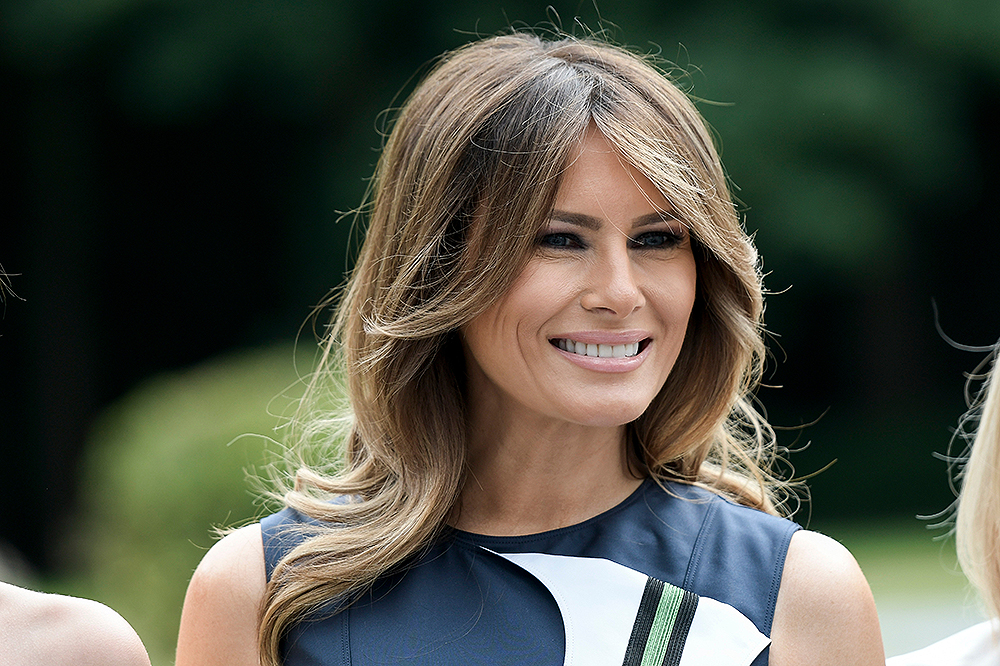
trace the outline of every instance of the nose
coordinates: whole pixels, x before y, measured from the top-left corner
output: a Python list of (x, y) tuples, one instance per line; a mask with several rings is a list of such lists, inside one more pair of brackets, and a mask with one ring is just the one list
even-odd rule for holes
[(586, 276), (586, 285), (581, 296), (581, 306), (588, 311), (603, 312), (622, 318), (626, 317), (645, 304), (645, 297), (639, 282), (638, 268), (634, 263), (626, 247), (618, 247), (596, 257)]

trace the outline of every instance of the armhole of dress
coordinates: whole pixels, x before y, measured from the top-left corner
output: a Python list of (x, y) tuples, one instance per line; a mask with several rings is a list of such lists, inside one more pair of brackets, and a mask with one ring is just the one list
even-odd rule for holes
[[(788, 521), (778, 546), (775, 551), (775, 562), (771, 577), (770, 587), (767, 600), (766, 615), (763, 619), (766, 623), (764, 634), (770, 636), (777, 599), (783, 574), (783, 570), (792, 536), (801, 528), (798, 524)], [(722, 501), (721, 498), (712, 502), (706, 514), (693, 547), (685, 576), (683, 587), (687, 589), (693, 589), (699, 570), (706, 541), (711, 533), (716, 513)]]
[(789, 524), (785, 530), (773, 573), (770, 593), (768, 601), (767, 616), (767, 635), (770, 636), (778, 596), (783, 575), (783, 570), (792, 537), (801, 527), (796, 523), (789, 521)]
[(281, 526), (287, 523), (283, 511), (264, 517), (260, 522), (266, 579), (269, 583), (275, 567), (282, 555), (280, 539), (277, 533)]

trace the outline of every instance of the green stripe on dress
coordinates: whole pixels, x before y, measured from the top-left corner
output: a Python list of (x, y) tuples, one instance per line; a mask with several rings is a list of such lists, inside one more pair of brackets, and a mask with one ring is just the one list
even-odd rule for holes
[(684, 590), (682, 599), (674, 623), (666, 653), (662, 662), (662, 666), (679, 666), (685, 644), (697, 609), (699, 597), (690, 591)]
[(683, 589), (670, 585), (665, 585), (658, 605), (644, 650), (641, 666), (662, 666), (666, 654), (674, 624), (684, 595)]
[(646, 582), (645, 588), (635, 617), (631, 634), (624, 657), (623, 666), (641, 666), (643, 656), (650, 632), (657, 613), (659, 604), (666, 584), (650, 576)]
[(623, 666), (678, 666), (698, 602), (698, 595), (653, 578), (648, 578), (633, 625), (632, 633), (627, 647)]

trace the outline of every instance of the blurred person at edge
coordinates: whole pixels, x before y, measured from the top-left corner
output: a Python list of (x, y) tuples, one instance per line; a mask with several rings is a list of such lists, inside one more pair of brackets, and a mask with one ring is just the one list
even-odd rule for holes
[[(672, 664), (726, 666), (877, 666), (885, 663), (871, 591), (852, 556), (835, 542), (779, 516), (789, 488), (771, 473), (774, 432), (750, 404), (763, 361), (761, 279), (756, 250), (740, 223), (709, 131), (688, 97), (647, 59), (597, 39), (515, 33), (476, 41), (445, 55), (412, 94), (396, 119), (377, 168), (364, 246), (324, 347), (322, 366), (296, 419), (291, 445), (325, 446), (317, 467), (299, 467), (280, 513), (228, 534), (206, 555), (190, 582), (181, 621), (176, 666), (342, 664)], [(346, 380), (349, 411), (330, 415), (308, 405), (329, 403), (329, 380)]]
[[(983, 383), (968, 411), (960, 420), (959, 433), (964, 434), (973, 440), (959, 474), (960, 488), (955, 519), (955, 534), (959, 562), (963, 571), (982, 599), (990, 619), (968, 628), (920, 650), (887, 659), (887, 666), (997, 666), (1000, 662), (1000, 384), (997, 380), (997, 359), (1000, 349), (999, 341), (980, 367), (971, 376), (969, 382), (982, 377)], [(989, 367), (987, 374), (981, 376), (978, 371)], [(975, 426), (974, 438), (967, 428)]]
[[(118, 613), (98, 602), (74, 597), (38, 592), (0, 581), (0, 666), (150, 666), (148, 655), (136, 632)], [(10, 291), (7, 275), (0, 266), (0, 305)]]
[(150, 666), (150, 661), (141, 640), (126, 620), (113, 610), (98, 602), (80, 598), (36, 592), (6, 583), (0, 583), (0, 663), (4, 666)]

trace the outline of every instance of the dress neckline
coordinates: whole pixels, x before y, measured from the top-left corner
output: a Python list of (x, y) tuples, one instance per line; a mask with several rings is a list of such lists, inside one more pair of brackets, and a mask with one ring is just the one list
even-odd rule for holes
[[(509, 535), (503, 536), (482, 534), (448, 526), (446, 534), (457, 540), (473, 545), (486, 547), (507, 545), (542, 540), (588, 528), (626, 509), (637, 501), (647, 490), (658, 485), (651, 477), (646, 477), (635, 490), (619, 503), (604, 511), (594, 516), (575, 524), (538, 532), (516, 535)], [(673, 486), (669, 482), (664, 483)]]

